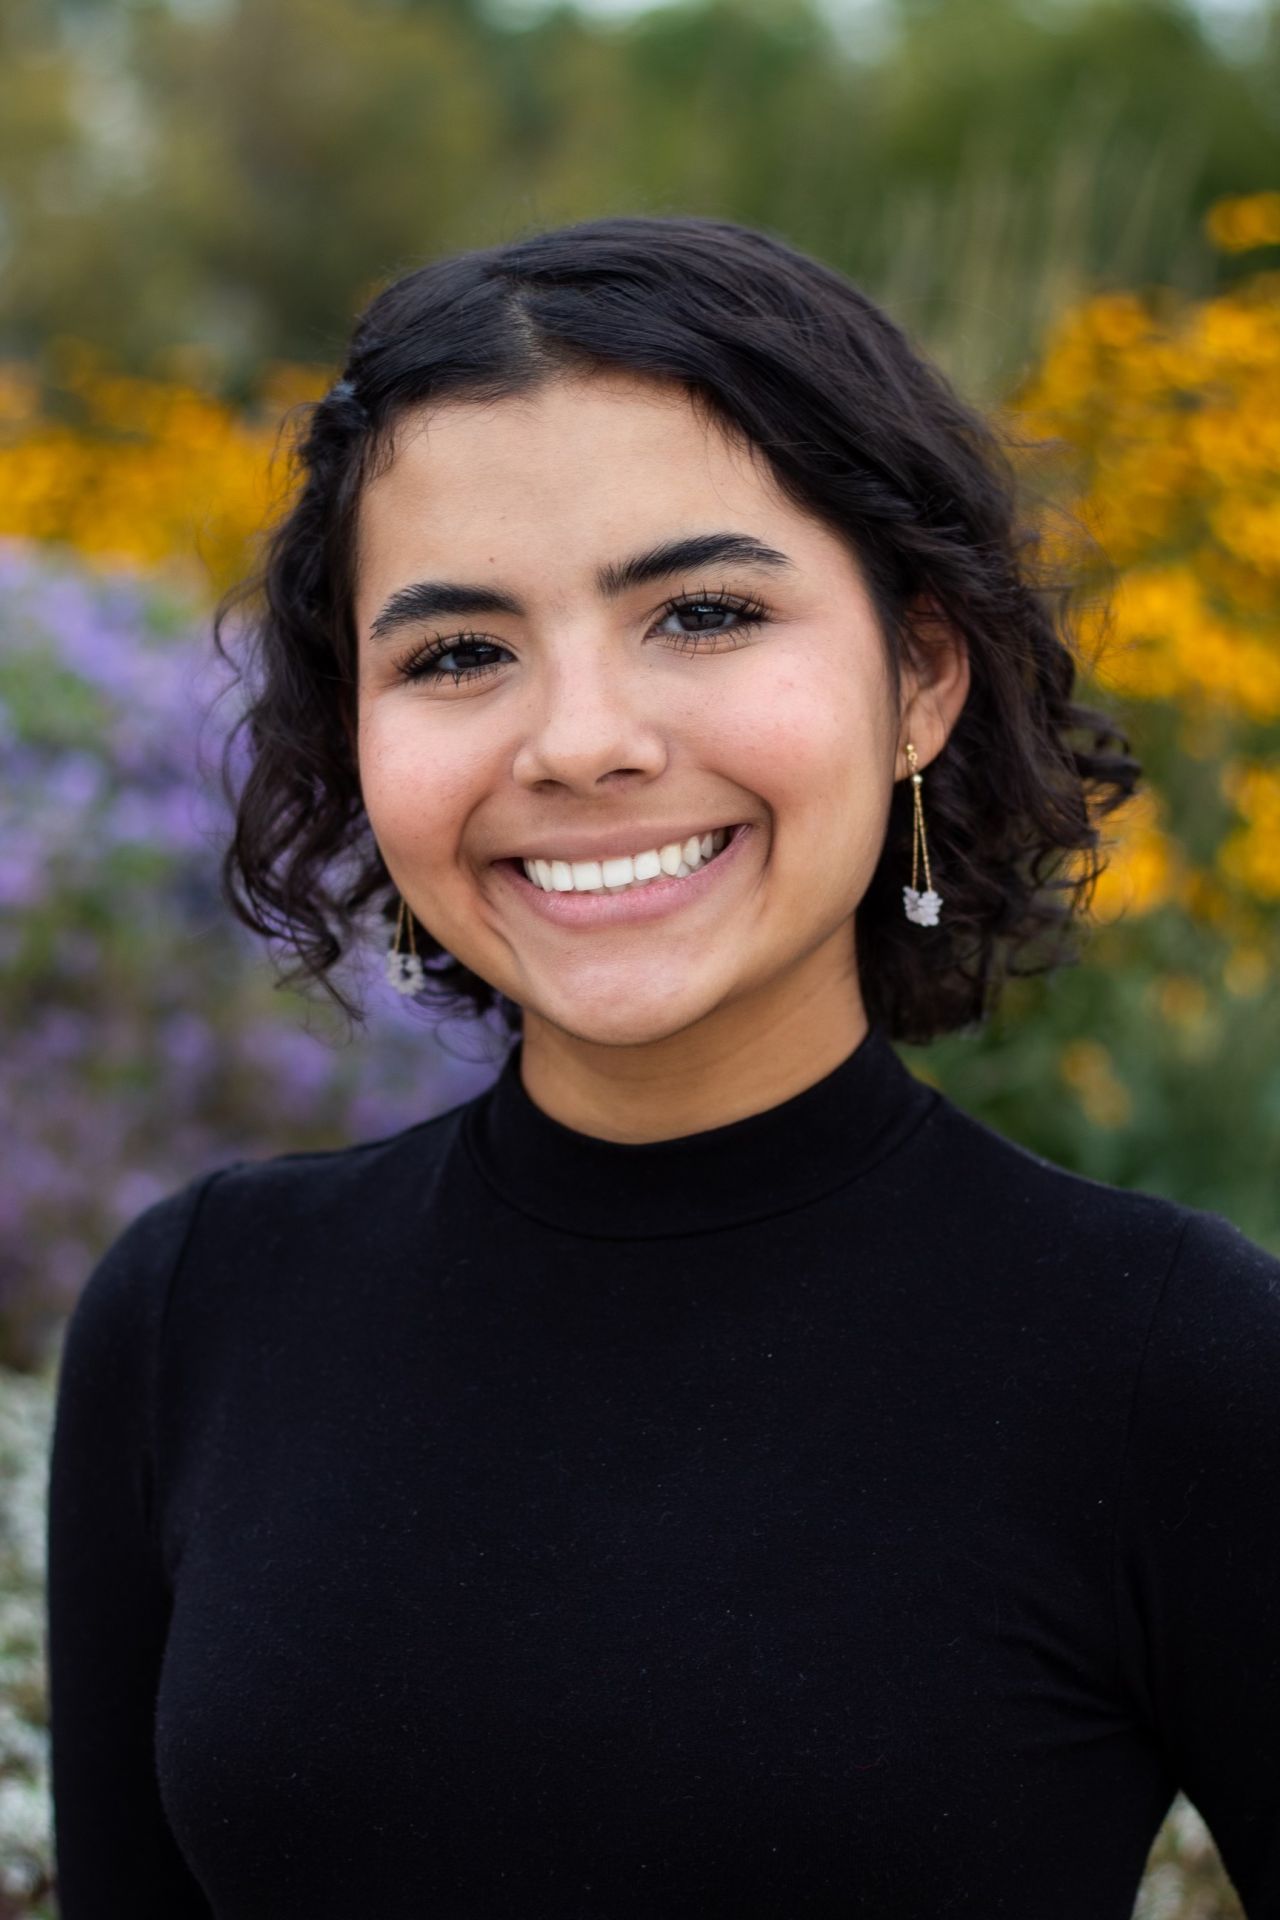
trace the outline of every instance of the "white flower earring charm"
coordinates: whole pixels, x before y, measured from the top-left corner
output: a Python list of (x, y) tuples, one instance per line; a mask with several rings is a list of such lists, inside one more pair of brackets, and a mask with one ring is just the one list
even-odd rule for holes
[(400, 952), (401, 928), (405, 918), (406, 904), (401, 895), (395, 930), (386, 958), (387, 978), (396, 991), (404, 995), (412, 994), (420, 990), (425, 982), (423, 964), (415, 949), (412, 912), (408, 916), (409, 952)]
[[(921, 792), (922, 776), (917, 769), (918, 756), (912, 742), (906, 742), (905, 751), (910, 766), (913, 789), (913, 853), (912, 884), (903, 888), (906, 917), (915, 924), (929, 926), (938, 924), (941, 897), (933, 890), (926, 842)], [(917, 891), (919, 865), (922, 861), (926, 883), (925, 892)]]

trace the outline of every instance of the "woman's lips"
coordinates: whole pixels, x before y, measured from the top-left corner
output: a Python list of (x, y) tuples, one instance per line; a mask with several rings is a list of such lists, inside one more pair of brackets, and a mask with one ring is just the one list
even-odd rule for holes
[(518, 898), (547, 921), (560, 926), (578, 928), (641, 923), (666, 916), (709, 896), (739, 863), (743, 849), (753, 835), (750, 823), (735, 827), (724, 849), (687, 878), (662, 877), (642, 887), (611, 893), (545, 892), (527, 878), (519, 861), (506, 859), (495, 863), (497, 872), (515, 891)]

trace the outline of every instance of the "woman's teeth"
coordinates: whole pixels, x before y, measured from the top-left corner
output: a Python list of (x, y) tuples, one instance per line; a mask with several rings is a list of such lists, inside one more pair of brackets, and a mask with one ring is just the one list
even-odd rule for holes
[(662, 877), (686, 878), (721, 852), (730, 838), (730, 829), (717, 829), (632, 856), (571, 863), (560, 860), (526, 859), (520, 863), (531, 882), (545, 891), (616, 892), (645, 886)]

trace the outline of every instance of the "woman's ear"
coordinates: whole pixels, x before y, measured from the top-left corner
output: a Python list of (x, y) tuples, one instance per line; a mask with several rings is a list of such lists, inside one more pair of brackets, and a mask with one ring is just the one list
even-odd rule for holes
[(966, 702), (971, 681), (967, 641), (933, 596), (925, 594), (912, 602), (905, 617), (900, 702), (899, 748), (895, 779), (905, 777), (911, 772), (903, 750), (908, 739), (917, 748), (917, 770), (921, 770), (940, 753)]

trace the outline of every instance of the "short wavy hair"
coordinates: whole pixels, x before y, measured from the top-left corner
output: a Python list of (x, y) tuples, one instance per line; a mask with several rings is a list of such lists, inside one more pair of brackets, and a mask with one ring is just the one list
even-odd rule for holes
[[(1049, 576), (1045, 500), (1032, 500), (1014, 453), (1054, 444), (1018, 439), (969, 406), (891, 318), (843, 275), (767, 232), (703, 216), (600, 217), (433, 260), (378, 292), (354, 325), (341, 377), (326, 396), (291, 412), (296, 483), (284, 513), (264, 534), (255, 572), (225, 595), (215, 615), (215, 641), (224, 658), (227, 616), (243, 609), (250, 694), (222, 762), (236, 820), (220, 869), (225, 898), (248, 928), (284, 943), (296, 962), (278, 983), (320, 982), (349, 1013), (364, 1017), (330, 980), (372, 902), (388, 927), (401, 904), (363, 810), (356, 754), (357, 640), (352, 608), (361, 489), (393, 454), (397, 420), (423, 403), (503, 399), (565, 374), (620, 369), (681, 384), (701, 413), (763, 452), (784, 495), (844, 539), (859, 563), (878, 616), (896, 700), (903, 649), (929, 647), (928, 626), (911, 610), (927, 602), (965, 638), (971, 674), (966, 703), (923, 783), (931, 859), (946, 911), (932, 928), (906, 921), (901, 892), (912, 849), (911, 781), (895, 783), (880, 860), (855, 914), (860, 985), (867, 1013), (895, 1039), (918, 1043), (985, 1020), (1007, 975), (1039, 973), (1079, 957), (1074, 941), (1102, 866), (1098, 821), (1132, 794), (1142, 771), (1113, 718), (1071, 700), (1081, 659), (1071, 603), (1079, 582)], [(413, 933), (427, 976), (419, 998), (438, 1010), (480, 1017), (495, 1008), (511, 1032), (521, 1031), (522, 1009), (453, 957), (415, 920)], [(228, 767), (239, 730), (248, 729), (248, 769), (237, 792)]]

